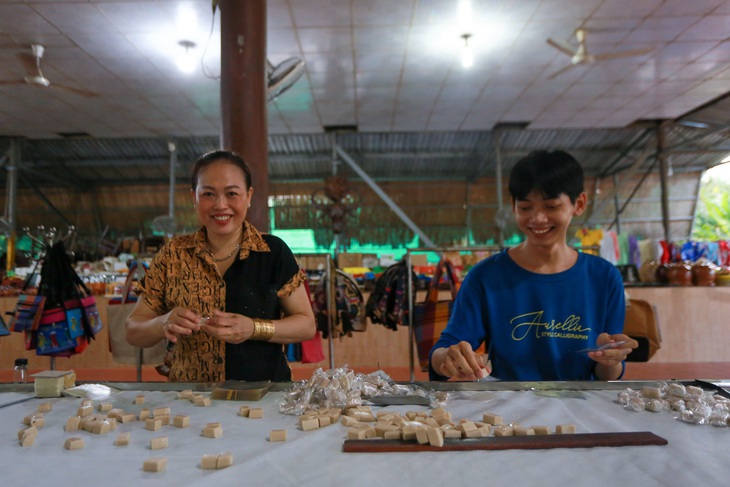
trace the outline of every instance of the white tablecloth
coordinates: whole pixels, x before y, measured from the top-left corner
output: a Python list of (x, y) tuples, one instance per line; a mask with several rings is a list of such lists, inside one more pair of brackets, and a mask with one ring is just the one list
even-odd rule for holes
[[(528, 391), (453, 392), (445, 407), (455, 419), (481, 420), (483, 412), (499, 413), (508, 422), (516, 421), (524, 425), (576, 423), (579, 433), (649, 431), (668, 439), (669, 445), (569, 449), (398, 453), (342, 453), (346, 428), (340, 424), (306, 432), (297, 427), (297, 418), (280, 414), (275, 400), (283, 393), (271, 392), (259, 402), (213, 401), (212, 407), (198, 407), (186, 400), (177, 400), (177, 392), (124, 391), (110, 399), (115, 407), (136, 413), (143, 407), (170, 406), (173, 415), (190, 415), (191, 427), (182, 429), (169, 425), (156, 432), (145, 430), (143, 421), (119, 425), (117, 430), (101, 436), (85, 432), (67, 433), (63, 429), (68, 417), (75, 414), (81, 400), (74, 398), (35, 399), (0, 408), (2, 486), (36, 485), (73, 486), (88, 484), (110, 486), (168, 485), (201, 486), (219, 485), (313, 486), (466, 485), (541, 486), (718, 486), (730, 485), (730, 428), (686, 424), (673, 418), (672, 413), (637, 413), (626, 411), (616, 401), (616, 390), (582, 391), (583, 398), (547, 397)], [(16, 439), (24, 418), (45, 401), (53, 402), (53, 410), (45, 414), (45, 423), (32, 447), (21, 448)], [(201, 455), (232, 451), (234, 464), (224, 470), (201, 470)], [(157, 474), (142, 471), (143, 461), (152, 456), (167, 456), (167, 469)], [(237, 413), (241, 404), (264, 408), (264, 419), (242, 418)], [(202, 437), (201, 430), (208, 422), (221, 422), (224, 436), (217, 439)], [(72, 452), (63, 448), (66, 437), (81, 436), (86, 446)], [(268, 442), (271, 429), (287, 429), (287, 442)], [(168, 449), (150, 450), (150, 438), (168, 436)], [(118, 432), (131, 432), (130, 446), (113, 446)], [(426, 410), (421, 406), (387, 406), (388, 411)], [(16, 393), (1, 393), (0, 405), (23, 396)], [(133, 405), (136, 395), (145, 394), (145, 406)]]

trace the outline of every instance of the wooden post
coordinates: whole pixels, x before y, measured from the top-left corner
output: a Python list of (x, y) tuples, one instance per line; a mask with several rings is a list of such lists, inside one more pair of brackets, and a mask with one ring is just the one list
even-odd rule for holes
[(222, 124), (221, 147), (241, 154), (251, 168), (254, 193), (247, 220), (262, 232), (269, 232), (268, 198), (269, 194), (266, 80), (266, 0), (220, 0), (221, 29), (221, 108)]

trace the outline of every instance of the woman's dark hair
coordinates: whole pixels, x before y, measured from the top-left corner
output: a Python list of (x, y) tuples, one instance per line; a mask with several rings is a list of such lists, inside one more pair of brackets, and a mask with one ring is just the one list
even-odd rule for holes
[(221, 161), (230, 163), (238, 167), (243, 171), (247, 190), (251, 188), (251, 171), (248, 165), (242, 157), (238, 153), (226, 150), (216, 150), (204, 154), (196, 160), (192, 171), (191, 180), (191, 187), (194, 192), (197, 186), (199, 174), (204, 168), (213, 163)]
[(574, 204), (579, 195), (584, 191), (584, 175), (582, 167), (575, 158), (566, 152), (560, 150), (550, 151), (541, 150), (532, 152), (517, 162), (511, 170), (509, 182), (509, 191), (514, 201), (524, 200), (531, 191), (539, 191), (546, 198), (557, 198), (564, 192)]

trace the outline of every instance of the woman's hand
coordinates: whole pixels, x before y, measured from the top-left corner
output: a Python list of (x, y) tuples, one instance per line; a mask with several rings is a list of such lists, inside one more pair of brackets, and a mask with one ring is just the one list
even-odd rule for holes
[(606, 333), (602, 333), (598, 338), (595, 345), (598, 347), (620, 342), (626, 342), (614, 347), (610, 347), (603, 350), (588, 352), (589, 357), (600, 364), (609, 367), (615, 366), (625, 360), (629, 353), (634, 349), (638, 347), (638, 342), (623, 334), (610, 335)]
[(253, 335), (254, 328), (252, 319), (239, 314), (222, 312), (218, 310), (214, 310), (213, 315), (207, 320), (205, 320), (201, 328), (205, 332), (212, 336), (231, 344), (239, 344), (249, 339)]
[(489, 375), (490, 371), (486, 369), (487, 360), (487, 356), (479, 354), (473, 351), (471, 346), (466, 340), (446, 348), (441, 348), (436, 350), (432, 355), (432, 364), (438, 373), (444, 376), (453, 378), (457, 380), (476, 380)]
[(186, 308), (176, 307), (165, 316), (162, 326), (165, 338), (173, 342), (177, 342), (177, 335), (190, 335), (195, 331), (199, 331), (202, 318), (196, 313)]

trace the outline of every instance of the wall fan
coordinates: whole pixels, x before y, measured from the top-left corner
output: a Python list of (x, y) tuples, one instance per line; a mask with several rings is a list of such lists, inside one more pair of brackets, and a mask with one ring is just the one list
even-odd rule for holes
[(547, 43), (561, 52), (570, 56), (570, 64), (549, 76), (548, 79), (552, 79), (573, 67), (579, 65), (590, 64), (599, 61), (622, 58), (640, 56), (648, 53), (652, 51), (653, 47), (597, 54), (590, 54), (586, 45), (586, 41), (588, 30), (584, 28), (577, 28), (574, 35), (579, 44), (576, 46), (564, 40), (548, 38)]
[(271, 101), (287, 90), (303, 75), (304, 71), (305, 62), (301, 59), (297, 57), (292, 57), (275, 66), (267, 59), (267, 101)]
[(98, 97), (98, 93), (87, 90), (59, 84), (53, 83), (43, 75), (41, 68), (41, 60), (45, 51), (44, 46), (37, 44), (31, 45), (33, 56), (28, 61), (29, 55), (20, 54), (19, 57), (24, 63), (28, 65), (27, 69), (28, 73), (24, 78), (13, 80), (0, 80), (0, 85), (12, 85), (27, 84), (38, 87), (45, 88), (57, 88), (83, 96), (88, 97)]
[(175, 234), (177, 229), (177, 225), (174, 216), (165, 215), (161, 215), (154, 218), (150, 223), (152, 230), (156, 233), (162, 233), (170, 236)]

